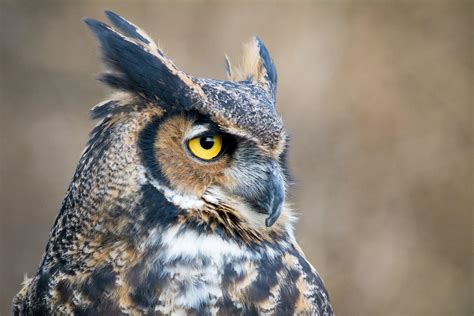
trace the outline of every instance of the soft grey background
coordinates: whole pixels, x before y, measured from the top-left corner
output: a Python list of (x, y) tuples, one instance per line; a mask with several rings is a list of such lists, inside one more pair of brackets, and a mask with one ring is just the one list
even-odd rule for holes
[(473, 1), (378, 1), (248, 2), (34, 1), (3, 1), (0, 5), (1, 80), (0, 85), (0, 235), (0, 315), (8, 314), (11, 300), (25, 274), (34, 274), (48, 238), (48, 234), (93, 123), (89, 118), (88, 109), (106, 97), (108, 91), (93, 80), (101, 70), (96, 41), (80, 20), (86, 16), (101, 18), (103, 9), (112, 9), (137, 23), (154, 36), (180, 67), (195, 75), (224, 79), (223, 58), (225, 51), (236, 60), (242, 43), (256, 33), (262, 37), (271, 51), (279, 71), (278, 107), (291, 134), (291, 166), (296, 182), (292, 189), (292, 200), (299, 213), (297, 235), (308, 257), (323, 276), (337, 315), (471, 315), (473, 298), (472, 239), (473, 172), (471, 95), (473, 66)]

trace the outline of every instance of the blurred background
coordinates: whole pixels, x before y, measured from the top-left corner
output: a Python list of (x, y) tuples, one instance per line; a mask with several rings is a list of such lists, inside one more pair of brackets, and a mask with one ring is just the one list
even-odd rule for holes
[(291, 134), (290, 166), (295, 179), (290, 197), (299, 213), (297, 236), (307, 256), (324, 278), (337, 315), (471, 315), (473, 311), (473, 219), (472, 85), (473, 65), (473, 1), (318, 1), (278, 2), (38, 1), (3, 1), (0, 5), (0, 281), (0, 315), (9, 315), (11, 298), (19, 290), (24, 274), (33, 275), (40, 261), (51, 228), (91, 128), (96, 123), (89, 119), (89, 109), (111, 92), (93, 79), (102, 70), (96, 40), (80, 20), (86, 16), (103, 19), (103, 10), (112, 9), (140, 25), (152, 35), (181, 68), (195, 75), (224, 79), (224, 52), (236, 61), (242, 44), (255, 34), (262, 37), (271, 51), (279, 72), (278, 108)]

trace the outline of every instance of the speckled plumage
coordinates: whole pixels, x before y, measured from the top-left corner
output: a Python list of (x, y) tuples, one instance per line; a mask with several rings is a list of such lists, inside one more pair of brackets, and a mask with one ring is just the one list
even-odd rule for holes
[[(259, 39), (255, 39), (247, 49), (240, 68), (227, 67), (231, 82), (191, 77), (177, 68), (142, 30), (114, 13), (106, 12), (116, 29), (95, 20), (85, 20), (99, 38), (108, 71), (100, 80), (121, 91), (92, 110), (93, 117), (102, 119), (91, 134), (50, 235), (48, 244), (37, 274), (25, 282), (13, 302), (14, 314), (27, 315), (70, 314), (83, 315), (154, 314), (193, 315), (333, 315), (328, 295), (321, 278), (305, 258), (294, 237), (292, 213), (285, 203), (287, 138), (281, 119), (275, 111), (276, 71), (268, 51)], [(190, 158), (182, 142), (197, 129), (217, 131), (233, 137), (233, 149), (211, 163), (204, 163)]]

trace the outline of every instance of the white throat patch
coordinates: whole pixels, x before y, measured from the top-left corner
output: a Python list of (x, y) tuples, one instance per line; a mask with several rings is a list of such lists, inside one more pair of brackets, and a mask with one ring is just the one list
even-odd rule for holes
[(202, 199), (196, 196), (188, 194), (182, 194), (174, 191), (168, 187), (160, 184), (159, 182), (153, 179), (149, 179), (150, 184), (152, 184), (158, 191), (162, 193), (167, 200), (171, 203), (185, 210), (194, 209), (202, 209), (206, 203)]

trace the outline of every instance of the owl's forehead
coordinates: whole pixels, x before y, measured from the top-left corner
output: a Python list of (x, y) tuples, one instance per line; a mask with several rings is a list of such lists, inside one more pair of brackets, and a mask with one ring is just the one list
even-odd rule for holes
[(223, 129), (231, 133), (244, 135), (254, 139), (263, 145), (272, 148), (279, 146), (285, 137), (284, 126), (281, 118), (275, 110), (274, 98), (270, 97), (265, 89), (249, 81), (234, 82), (200, 78), (195, 80), (201, 87), (206, 97), (204, 102), (199, 102), (196, 106), (197, 110), (206, 115), (207, 115)]

